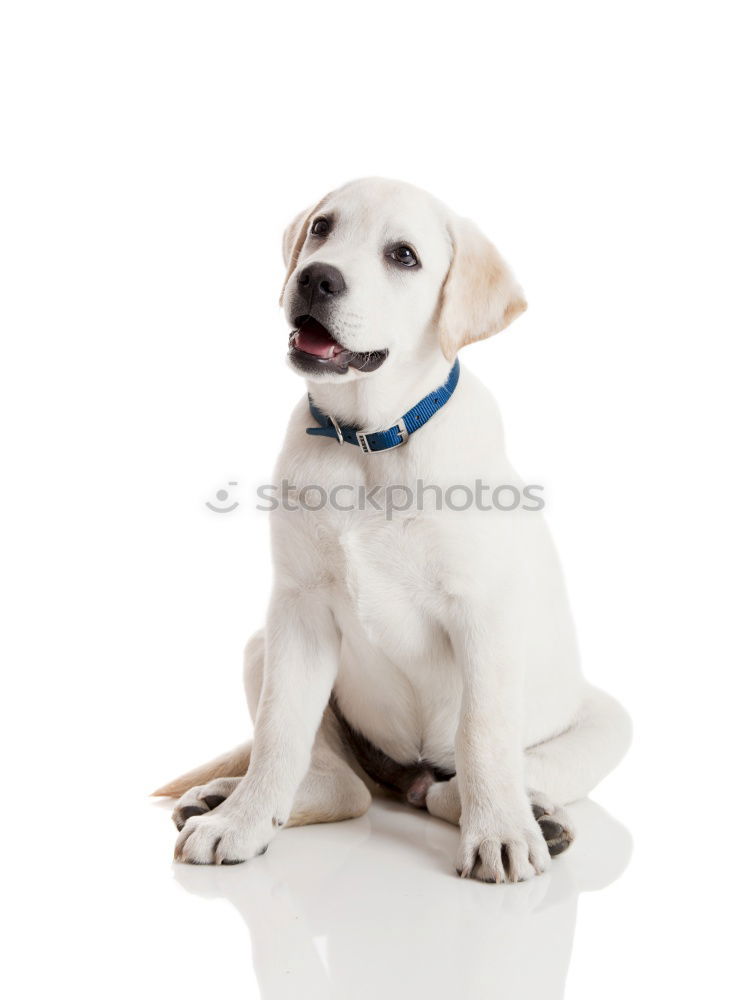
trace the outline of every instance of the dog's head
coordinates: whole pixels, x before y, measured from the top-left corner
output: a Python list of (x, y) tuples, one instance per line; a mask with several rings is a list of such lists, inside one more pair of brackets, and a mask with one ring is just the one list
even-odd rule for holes
[(429, 195), (405, 183), (377, 179), (350, 182), (295, 218), (284, 234), (283, 249), (287, 270), (281, 301), (291, 327), (289, 355), (293, 367), (309, 377), (340, 380), (362, 377), (387, 363), (415, 359), (440, 351), (451, 361), (462, 346), (502, 330), (527, 308), (522, 290), (492, 243), (469, 221), (457, 217)]

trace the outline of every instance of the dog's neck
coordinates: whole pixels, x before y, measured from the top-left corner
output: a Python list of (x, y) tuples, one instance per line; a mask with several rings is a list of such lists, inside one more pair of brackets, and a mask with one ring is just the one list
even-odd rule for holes
[(308, 382), (308, 390), (315, 404), (326, 414), (334, 416), (340, 423), (368, 431), (391, 427), (406, 412), (423, 398), (446, 381), (452, 364), (440, 353), (431, 352), (429, 356), (402, 362), (394, 358), (387, 360), (380, 370), (343, 382)]

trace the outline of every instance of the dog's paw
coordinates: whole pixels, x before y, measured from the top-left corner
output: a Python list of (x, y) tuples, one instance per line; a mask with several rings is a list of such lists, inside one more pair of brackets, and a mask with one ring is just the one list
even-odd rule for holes
[(484, 822), (469, 826), (462, 831), (457, 862), (457, 873), (462, 877), (497, 883), (525, 881), (546, 870), (550, 862), (550, 854), (541, 829), (527, 805), (510, 814), (501, 815), (489, 823)]
[(181, 831), (188, 819), (194, 816), (201, 815), (214, 809), (230, 796), (241, 780), (239, 777), (216, 778), (204, 785), (195, 786), (187, 791), (178, 801), (176, 806), (172, 813), (172, 819), (177, 829)]
[(273, 821), (265, 822), (252, 818), (245, 813), (234, 810), (228, 802), (224, 807), (190, 817), (185, 821), (176, 843), (174, 857), (176, 861), (197, 865), (208, 864), (226, 865), (237, 864), (256, 856), (264, 854), (275, 831)]
[(575, 838), (575, 829), (566, 811), (562, 807), (556, 806), (545, 794), (535, 791), (530, 791), (529, 795), (534, 816), (546, 841), (549, 852), (552, 857), (559, 855), (569, 847)]

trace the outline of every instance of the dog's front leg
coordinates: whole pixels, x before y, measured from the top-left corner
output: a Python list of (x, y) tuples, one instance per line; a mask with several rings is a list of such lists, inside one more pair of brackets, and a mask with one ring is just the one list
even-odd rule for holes
[(461, 802), (460, 839), (457, 869), (459, 875), (492, 882), (521, 881), (545, 870), (550, 860), (548, 848), (533, 814), (523, 783), (522, 713), (523, 681), (523, 660), (522, 615), (509, 604), (503, 611), (487, 606), (460, 610), (454, 641), (463, 677), (463, 696), (456, 742), (456, 769)]
[(284, 824), (291, 810), (295, 793), (309, 766), (313, 742), (337, 672), (339, 640), (332, 613), (323, 597), (316, 591), (279, 586), (272, 597), (267, 624), (267, 647), (263, 686), (258, 711), (250, 766), (247, 773), (229, 798), (211, 812), (188, 819), (177, 840), (175, 859), (196, 864), (234, 864), (263, 853), (276, 830)]

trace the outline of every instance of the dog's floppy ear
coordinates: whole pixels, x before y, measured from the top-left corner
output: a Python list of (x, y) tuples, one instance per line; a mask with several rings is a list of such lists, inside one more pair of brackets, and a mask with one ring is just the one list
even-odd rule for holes
[(452, 262), (443, 287), (438, 326), (441, 348), (447, 359), (452, 360), (460, 348), (468, 344), (485, 338), (505, 328), (526, 309), (527, 305), (523, 292), (508, 266), (493, 245), (470, 220), (455, 218), (448, 223), (453, 246)]
[(288, 281), (297, 264), (299, 254), (305, 241), (310, 223), (327, 196), (311, 207), (299, 213), (286, 228), (283, 235), (282, 244), (283, 261), (287, 269), (282, 287), (281, 295), (282, 299)]
[(282, 242), (282, 250), (284, 265), (289, 269), (292, 264), (293, 258), (295, 263), (301, 247), (306, 230), (306, 222), (312, 210), (308, 208), (296, 215), (292, 222), (288, 225), (284, 231)]

